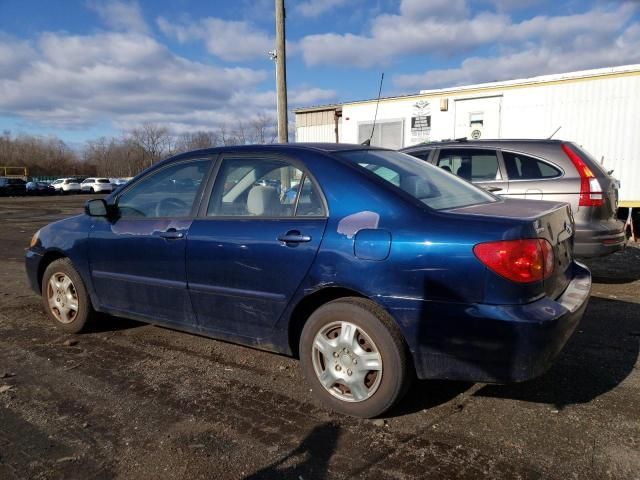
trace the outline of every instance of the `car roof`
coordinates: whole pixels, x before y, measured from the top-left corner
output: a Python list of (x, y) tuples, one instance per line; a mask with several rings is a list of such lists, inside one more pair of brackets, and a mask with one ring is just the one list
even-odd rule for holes
[(437, 148), (445, 146), (449, 147), (453, 146), (458, 147), (478, 146), (482, 147), (508, 145), (521, 145), (525, 144), (534, 145), (549, 145), (566, 143), (565, 141), (557, 139), (480, 139), (476, 140), (460, 139), (455, 140), (448, 140), (427, 142), (403, 148), (399, 151), (406, 151), (423, 148)]
[(174, 161), (178, 161), (187, 158), (193, 158), (194, 155), (210, 155), (222, 153), (244, 152), (249, 153), (257, 153), (261, 152), (270, 153), (297, 153), (305, 151), (332, 153), (342, 151), (365, 150), (390, 150), (385, 148), (368, 146), (359, 144), (337, 143), (316, 143), (308, 142), (306, 143), (270, 144), (258, 144), (244, 145), (224, 146), (188, 151), (168, 158), (154, 164), (154, 169), (165, 165)]
[(224, 146), (192, 151), (185, 154), (192, 154), (197, 152), (205, 154), (224, 152), (285, 151), (315, 151), (330, 152), (373, 149), (377, 150), (384, 149), (379, 147), (372, 147), (359, 144), (337, 143), (321, 143), (306, 142), (302, 143), (272, 144), (237, 145), (233, 146)]

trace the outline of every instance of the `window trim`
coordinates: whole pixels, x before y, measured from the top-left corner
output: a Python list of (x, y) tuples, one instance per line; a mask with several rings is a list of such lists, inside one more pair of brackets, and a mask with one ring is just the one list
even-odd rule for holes
[[(201, 220), (218, 221), (232, 221), (253, 219), (258, 220), (309, 220), (328, 219), (330, 214), (325, 195), (319, 184), (305, 163), (289, 155), (277, 153), (243, 152), (224, 151), (219, 153), (215, 161), (215, 165), (210, 174), (210, 176), (202, 196), (200, 206), (197, 212), (196, 217)], [(294, 210), (294, 215), (285, 217), (237, 215), (229, 216), (207, 215), (208, 207), (214, 187), (220, 173), (221, 167), (225, 158), (232, 158), (281, 161), (286, 162), (299, 169), (302, 173), (301, 181), (305, 178), (309, 178), (313, 186), (318, 192), (323, 208), (323, 215), (311, 216), (296, 216), (297, 204), (300, 195), (296, 195), (296, 210)]]
[(141, 182), (160, 173), (168, 168), (181, 164), (185, 164), (201, 160), (208, 160), (210, 164), (197, 191), (193, 201), (189, 215), (181, 216), (142, 217), (125, 217), (119, 216), (116, 221), (121, 219), (145, 221), (156, 219), (171, 219), (192, 220), (196, 217), (202, 202), (202, 197), (216, 161), (215, 155), (205, 155), (203, 156), (189, 157), (174, 161), (170, 161), (158, 168), (150, 172), (140, 175), (135, 180), (128, 183), (124, 189), (120, 190), (116, 190), (117, 193), (109, 203), (113, 206), (117, 208), (121, 197)]
[[(499, 149), (503, 162), (506, 175), (504, 181), (513, 182), (531, 182), (544, 181), (555, 180), (566, 177), (566, 173), (564, 169), (560, 166), (543, 158), (536, 155), (521, 151), (509, 149), (503, 149)], [(529, 157), (544, 163), (553, 168), (560, 171), (560, 175), (555, 176), (551, 177), (545, 177), (534, 179), (511, 179), (508, 174), (505, 161), (503, 155), (502, 157), (503, 152), (509, 153), (517, 155), (521, 155)]]

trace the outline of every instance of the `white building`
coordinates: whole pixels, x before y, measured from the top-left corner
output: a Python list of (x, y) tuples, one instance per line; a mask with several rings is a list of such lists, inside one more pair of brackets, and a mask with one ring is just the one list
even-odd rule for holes
[[(614, 170), (613, 175), (621, 181), (620, 205), (640, 207), (640, 65), (624, 66), (433, 90), (423, 90), (418, 94), (380, 99), (372, 144), (397, 149), (422, 142), (458, 138), (546, 138), (561, 128), (553, 137), (578, 142), (601, 161), (607, 170)], [(326, 142), (359, 143), (370, 137), (376, 106), (376, 99), (296, 109), (296, 142)]]

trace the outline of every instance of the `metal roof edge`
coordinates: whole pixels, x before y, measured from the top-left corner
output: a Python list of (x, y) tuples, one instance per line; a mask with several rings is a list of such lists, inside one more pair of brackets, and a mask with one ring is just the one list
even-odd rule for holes
[(539, 84), (564, 80), (569, 80), (607, 76), (623, 73), (640, 73), (640, 64), (627, 65), (562, 73), (558, 74), (553, 74), (524, 78), (502, 81), (465, 85), (454, 87), (449, 87), (438, 89), (421, 90), (420, 95), (437, 94), (441, 94), (455, 92), (462, 92), (466, 90), (470, 90), (521, 85)]

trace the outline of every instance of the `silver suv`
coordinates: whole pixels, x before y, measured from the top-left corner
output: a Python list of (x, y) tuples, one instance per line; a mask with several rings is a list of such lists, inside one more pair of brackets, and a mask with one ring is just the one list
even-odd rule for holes
[(571, 204), (575, 222), (575, 255), (582, 258), (606, 255), (624, 248), (626, 241), (623, 223), (616, 219), (619, 182), (608, 174), (595, 159), (575, 143), (557, 140), (463, 140), (421, 144), (403, 149), (404, 152), (427, 161), (501, 196), (541, 200), (564, 201)]

